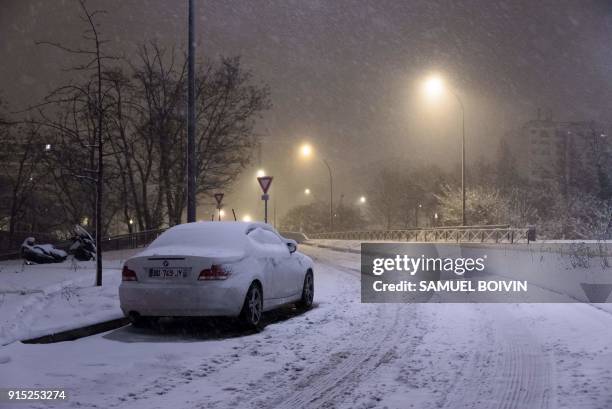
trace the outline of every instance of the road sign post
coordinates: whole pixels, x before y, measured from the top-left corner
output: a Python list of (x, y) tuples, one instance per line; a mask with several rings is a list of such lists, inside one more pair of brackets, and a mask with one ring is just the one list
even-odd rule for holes
[(264, 222), (267, 223), (268, 221), (268, 206), (269, 194), (267, 193), (271, 185), (273, 178), (272, 176), (264, 176), (260, 177), (257, 177), (257, 179), (263, 192), (263, 194), (261, 197), (264, 202)]
[(218, 217), (218, 221), (221, 221), (221, 216), (222, 202), (224, 195), (224, 193), (216, 193), (215, 192), (214, 197), (217, 203)]

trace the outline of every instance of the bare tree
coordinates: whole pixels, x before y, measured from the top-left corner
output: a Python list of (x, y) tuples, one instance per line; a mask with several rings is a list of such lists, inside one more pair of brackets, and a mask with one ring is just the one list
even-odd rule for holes
[[(196, 79), (196, 117), (198, 133), (196, 137), (197, 157), (197, 192), (199, 196), (209, 195), (218, 189), (227, 188), (247, 165), (259, 139), (253, 131), (255, 121), (262, 111), (270, 107), (268, 87), (254, 85), (251, 73), (242, 69), (238, 58), (223, 58), (219, 65), (200, 66)], [(157, 170), (157, 198), (155, 208), (157, 212), (159, 200), (163, 198), (168, 225), (180, 224), (186, 204), (186, 125), (184, 112), (186, 99), (185, 58), (177, 58), (175, 50), (165, 50), (154, 44), (142, 46), (139, 56), (139, 65), (135, 67), (134, 84), (141, 106), (137, 127), (149, 152), (158, 156), (144, 155), (145, 163), (156, 158), (157, 165), (146, 167), (147, 172)]]
[(40, 144), (38, 127), (22, 125), (0, 126), (0, 145), (2, 149), (0, 156), (0, 175), (2, 188), (2, 207), (7, 207), (1, 211), (8, 218), (8, 244), (12, 243), (18, 220), (23, 220), (23, 216), (27, 206), (32, 197), (38, 178), (40, 167), (39, 162), (44, 146)]
[[(186, 64), (185, 60), (178, 63), (175, 50), (167, 52), (154, 43), (141, 47), (138, 56), (138, 65), (133, 67), (136, 91), (141, 100), (141, 112), (138, 128), (149, 152), (156, 156), (144, 156), (145, 161), (144, 166), (145, 172), (140, 175), (145, 178), (143, 188), (147, 190), (146, 183), (152, 175), (148, 173), (156, 169), (157, 195), (155, 202), (155, 211), (164, 199), (169, 225), (179, 224), (184, 204), (176, 194), (177, 190), (183, 191), (183, 179), (176, 180), (176, 174), (182, 174), (183, 170), (179, 169), (181, 162), (179, 155), (183, 146), (182, 138), (186, 123), (182, 110), (184, 109)], [(156, 168), (149, 167), (151, 159), (159, 162)], [(144, 209), (146, 218), (147, 209)]]
[[(89, 75), (89, 80), (83, 85), (71, 84), (60, 87), (51, 93), (46, 99), (45, 103), (38, 108), (45, 125), (71, 137), (73, 141), (78, 141), (89, 153), (89, 168), (82, 169), (82, 173), (73, 173), (74, 178), (87, 180), (95, 186), (95, 203), (94, 218), (97, 253), (96, 262), (96, 286), (102, 286), (102, 246), (103, 224), (102, 203), (104, 195), (104, 132), (106, 113), (109, 104), (108, 97), (108, 87), (103, 76), (105, 61), (113, 58), (103, 54), (102, 48), (106, 41), (102, 40), (96, 22), (96, 17), (105, 12), (101, 10), (89, 10), (84, 0), (78, 0), (82, 14), (81, 18), (87, 27), (82, 35), (82, 39), (89, 44), (88, 48), (72, 48), (56, 42), (43, 41), (37, 44), (49, 45), (73, 55), (84, 57), (86, 62), (71, 69), (76, 72), (82, 72)], [(71, 116), (74, 121), (70, 124), (52, 119), (43, 111), (43, 107), (51, 105), (59, 106), (66, 105), (71, 106)]]

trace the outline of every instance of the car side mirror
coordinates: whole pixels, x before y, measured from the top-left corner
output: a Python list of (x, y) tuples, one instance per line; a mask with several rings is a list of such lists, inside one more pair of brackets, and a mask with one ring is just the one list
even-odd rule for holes
[(292, 254), (293, 253), (296, 251), (297, 251), (297, 243), (293, 241), (290, 241), (286, 243), (290, 253)]

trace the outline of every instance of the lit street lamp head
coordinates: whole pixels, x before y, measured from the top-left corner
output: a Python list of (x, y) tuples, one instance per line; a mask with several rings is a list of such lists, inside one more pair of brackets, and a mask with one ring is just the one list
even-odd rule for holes
[(304, 194), (306, 195), (310, 195), (311, 191), (309, 188), (307, 188), (304, 190)]
[(426, 80), (424, 84), (424, 90), (426, 95), (431, 98), (437, 98), (443, 93), (444, 89), (444, 83), (441, 77), (437, 75), (433, 75)]
[(366, 202), (366, 198), (365, 196), (361, 196), (359, 200), (360, 203), (363, 204)]
[(304, 157), (310, 157), (312, 154), (312, 150), (313, 152), (311, 145), (307, 144), (303, 144), (300, 148), (300, 154)]
[(257, 169), (256, 176), (258, 177), (262, 177), (266, 176), (265, 170), (261, 169), (259, 169), (258, 171)]

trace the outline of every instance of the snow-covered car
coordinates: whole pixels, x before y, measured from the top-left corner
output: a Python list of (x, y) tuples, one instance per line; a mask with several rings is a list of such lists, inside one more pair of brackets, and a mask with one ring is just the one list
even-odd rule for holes
[(154, 317), (177, 317), (220, 316), (239, 317), (249, 327), (260, 328), (263, 312), (288, 304), (294, 303), (305, 309), (311, 307), (314, 294), (313, 264), (311, 259), (297, 251), (296, 241), (284, 238), (268, 224), (253, 222), (197, 222), (174, 226), (162, 234), (143, 251), (127, 260), (123, 268), (119, 295), (122, 311), (137, 325), (147, 324)]

